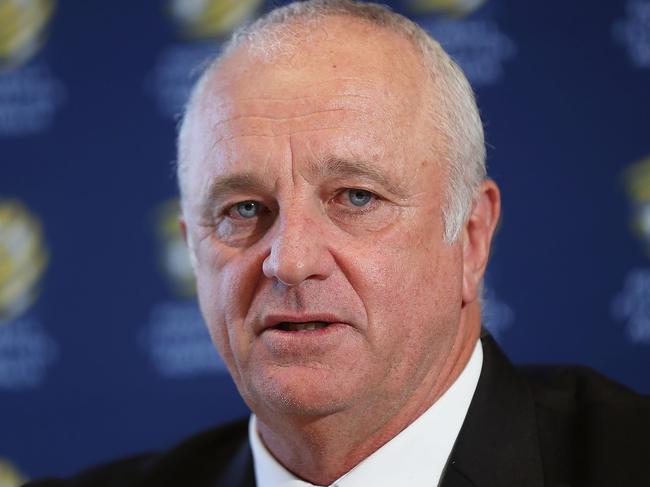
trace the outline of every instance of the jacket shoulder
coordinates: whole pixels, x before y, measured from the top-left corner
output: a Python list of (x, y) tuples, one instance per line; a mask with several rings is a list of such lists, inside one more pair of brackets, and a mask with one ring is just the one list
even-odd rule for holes
[(226, 486), (233, 487), (252, 484), (253, 472), (252, 455), (248, 441), (248, 419), (243, 419), (196, 435), (149, 462), (144, 470), (137, 487), (152, 487), (190, 485), (198, 487), (207, 486)]
[(528, 382), (534, 403), (542, 458), (546, 472), (554, 472), (564, 478), (583, 478), (586, 485), (623, 485), (625, 480), (637, 481), (647, 475), (650, 462), (650, 450), (646, 447), (650, 434), (650, 396), (641, 395), (586, 367), (567, 366), (563, 367), (524, 367), (520, 369)]
[(243, 450), (247, 451), (247, 420), (244, 419), (205, 431), (195, 435), (166, 451), (139, 455), (96, 466), (67, 479), (45, 478), (28, 483), (24, 487), (135, 487), (175, 485), (203, 485), (207, 482), (213, 482), (223, 470), (227, 469)]
[(555, 367), (529, 366), (520, 368), (528, 384), (537, 410), (551, 416), (562, 417), (570, 417), (575, 416), (576, 420), (588, 421), (597, 418), (627, 423), (637, 419), (639, 427), (650, 420), (650, 396), (640, 394), (624, 386), (589, 368), (580, 366), (565, 366)]
[(156, 456), (153, 454), (143, 454), (110, 462), (97, 465), (69, 478), (43, 478), (29, 482), (23, 487), (75, 487), (88, 486), (109, 487), (121, 485), (126, 487), (131, 485), (138, 473), (145, 465)]

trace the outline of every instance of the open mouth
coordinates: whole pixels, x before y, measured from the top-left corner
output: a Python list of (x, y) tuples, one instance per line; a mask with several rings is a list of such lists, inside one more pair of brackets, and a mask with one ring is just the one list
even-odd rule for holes
[(313, 321), (309, 322), (282, 322), (275, 326), (274, 328), (284, 331), (297, 332), (311, 331), (323, 329), (329, 326), (331, 324), (327, 322), (317, 321)]

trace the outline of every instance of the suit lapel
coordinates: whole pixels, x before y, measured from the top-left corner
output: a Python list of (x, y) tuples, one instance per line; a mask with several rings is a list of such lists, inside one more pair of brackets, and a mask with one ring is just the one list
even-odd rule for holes
[(515, 486), (542, 487), (543, 477), (533, 400), (526, 384), (499, 348), (491, 336), (486, 335), (482, 337), (483, 353), (483, 365), (478, 385), (466, 417), (449, 460), (446, 471), (439, 487), (511, 487)]

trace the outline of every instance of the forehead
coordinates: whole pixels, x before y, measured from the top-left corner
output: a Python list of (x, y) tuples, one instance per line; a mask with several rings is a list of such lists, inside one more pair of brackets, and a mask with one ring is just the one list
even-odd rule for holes
[[(378, 115), (402, 115), (407, 111), (412, 118), (418, 116), (428, 83), (418, 55), (408, 39), (396, 33), (358, 20), (341, 17), (331, 17), (300, 24), (278, 27), (279, 32), (271, 32), (255, 41), (253, 45), (245, 44), (241, 46), (219, 64), (205, 91), (213, 103), (201, 103), (208, 110), (218, 104), (220, 109), (212, 112), (224, 119), (238, 110), (247, 111), (257, 108), (264, 115), (266, 111), (282, 111), (285, 116), (301, 116), (306, 111), (322, 109), (354, 108)], [(270, 51), (263, 49), (266, 37)], [(282, 103), (288, 99), (292, 100), (290, 104)]]
[(337, 17), (324, 20), (316, 26), (312, 24), (301, 25), (292, 30), (292, 37), (286, 41), (286, 50), (280, 50), (269, 56), (258, 55), (255, 46), (241, 46), (219, 64), (205, 84), (193, 115), (209, 139), (209, 147), (222, 153), (263, 146), (268, 138), (293, 137), (300, 141), (319, 157), (328, 157), (322, 151), (342, 149), (334, 145), (340, 144), (357, 156), (373, 160), (388, 156), (394, 159), (402, 153), (419, 149), (428, 150), (435, 145), (426, 107), (431, 106), (432, 88), (418, 54), (409, 41), (398, 34), (351, 19)]
[(313, 75), (322, 80), (342, 74), (352, 78), (370, 78), (384, 88), (392, 87), (413, 90), (422, 88), (423, 72), (421, 58), (409, 40), (400, 34), (361, 20), (338, 16), (331, 16), (302, 22), (296, 20), (292, 24), (271, 27), (237, 49), (221, 63), (221, 75), (216, 78), (226, 84), (239, 84), (243, 80), (254, 82), (250, 75), (262, 76), (270, 71), (279, 83), (257, 83), (256, 88), (269, 95), (278, 89), (283, 90), (282, 85), (300, 81)]

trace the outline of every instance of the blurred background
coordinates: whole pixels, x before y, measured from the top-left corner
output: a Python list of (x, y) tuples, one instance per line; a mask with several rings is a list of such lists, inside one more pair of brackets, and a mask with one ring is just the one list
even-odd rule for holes
[[(99, 1), (95, 0), (0, 0), (0, 487), (12, 487), (28, 477), (70, 474), (91, 464), (142, 451), (164, 448), (203, 428), (248, 413), (208, 338), (196, 305), (190, 268), (177, 226), (177, 193), (173, 170), (175, 129), (182, 105), (205, 60), (214, 55), (233, 28), (284, 2), (256, 0)], [(591, 366), (639, 391), (650, 393), (650, 1), (470, 0), (406, 0), (387, 3), (412, 18), (433, 34), (462, 66), (476, 90), (487, 133), (489, 171), (503, 189), (504, 215), (487, 278), (486, 324), (516, 363), (577, 363)]]

